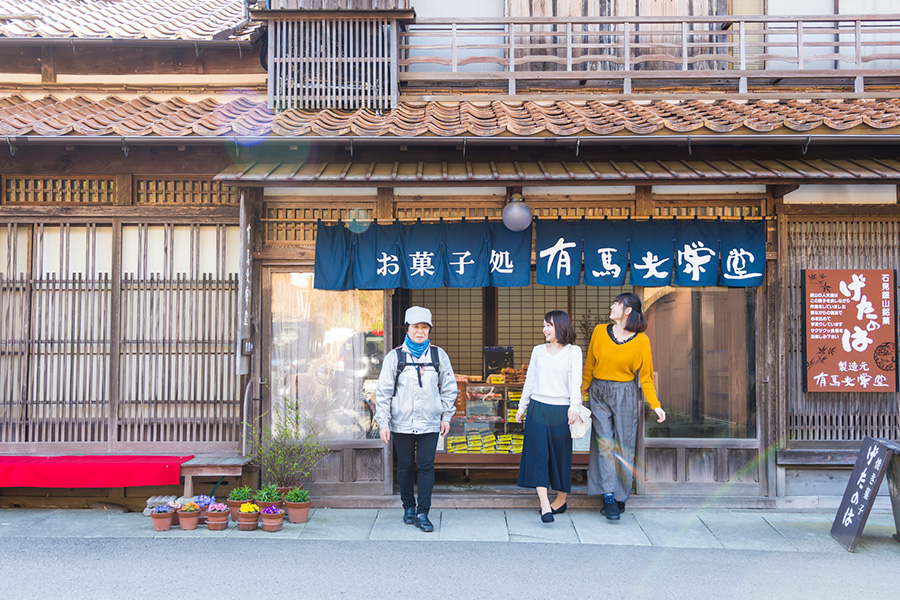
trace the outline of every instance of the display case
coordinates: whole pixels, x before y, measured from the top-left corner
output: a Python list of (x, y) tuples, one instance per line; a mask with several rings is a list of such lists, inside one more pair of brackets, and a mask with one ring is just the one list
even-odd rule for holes
[[(493, 384), (458, 381), (459, 390), (456, 406), (457, 410), (451, 421), (450, 433), (442, 439), (436, 459), (436, 464), (489, 468), (518, 467), (524, 438), (524, 423), (516, 423), (515, 418), (524, 383), (511, 383)], [(576, 440), (573, 449), (576, 454), (585, 453), (584, 461), (575, 458), (574, 463), (586, 462), (587, 438)]]

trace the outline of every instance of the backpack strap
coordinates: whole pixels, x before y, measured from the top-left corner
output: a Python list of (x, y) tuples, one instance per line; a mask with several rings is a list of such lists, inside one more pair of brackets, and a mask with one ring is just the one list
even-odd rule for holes
[(394, 349), (398, 356), (398, 360), (397, 367), (395, 373), (395, 378), (392, 397), (396, 397), (398, 387), (399, 377), (402, 371), (406, 369), (407, 363), (406, 354), (403, 350), (401, 345)]
[[(392, 397), (396, 397), (400, 375), (410, 363), (407, 360), (407, 353), (403, 351), (402, 346), (398, 346), (395, 350), (398, 356), (398, 361), (395, 373), (395, 379)], [(440, 378), (440, 362), (439, 347), (432, 345), (430, 349), (431, 363), (425, 363), (425, 365), (431, 365)], [(420, 363), (413, 363), (418, 365)]]

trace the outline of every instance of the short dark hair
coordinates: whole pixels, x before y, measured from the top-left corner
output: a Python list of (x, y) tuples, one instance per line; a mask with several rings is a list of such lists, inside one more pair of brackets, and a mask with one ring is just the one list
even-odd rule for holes
[(628, 316), (624, 328), (627, 331), (638, 333), (645, 331), (647, 328), (647, 322), (642, 309), (642, 303), (640, 299), (636, 294), (630, 293), (624, 293), (617, 296), (614, 301), (617, 303), (621, 302), (624, 307), (633, 309)]
[(565, 345), (574, 344), (576, 340), (576, 333), (572, 325), (570, 318), (566, 312), (558, 310), (554, 310), (545, 314), (544, 321), (554, 325), (557, 340), (560, 344)]

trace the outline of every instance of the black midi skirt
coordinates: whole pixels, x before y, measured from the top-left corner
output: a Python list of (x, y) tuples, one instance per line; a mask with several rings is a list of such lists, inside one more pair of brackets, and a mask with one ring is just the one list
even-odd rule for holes
[(517, 486), (530, 488), (547, 487), (553, 490), (569, 493), (571, 489), (572, 442), (568, 424), (568, 406), (546, 404), (532, 400), (528, 407), (525, 420), (523, 449), (521, 457)]

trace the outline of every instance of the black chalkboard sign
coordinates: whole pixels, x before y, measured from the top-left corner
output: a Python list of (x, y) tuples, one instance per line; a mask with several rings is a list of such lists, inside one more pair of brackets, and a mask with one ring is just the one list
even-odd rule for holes
[[(867, 436), (863, 442), (830, 533), (847, 551), (853, 551), (857, 546), (880, 484), (891, 463), (895, 453), (900, 457), (900, 446), (890, 441), (875, 439)], [(892, 491), (897, 485), (891, 485)]]

